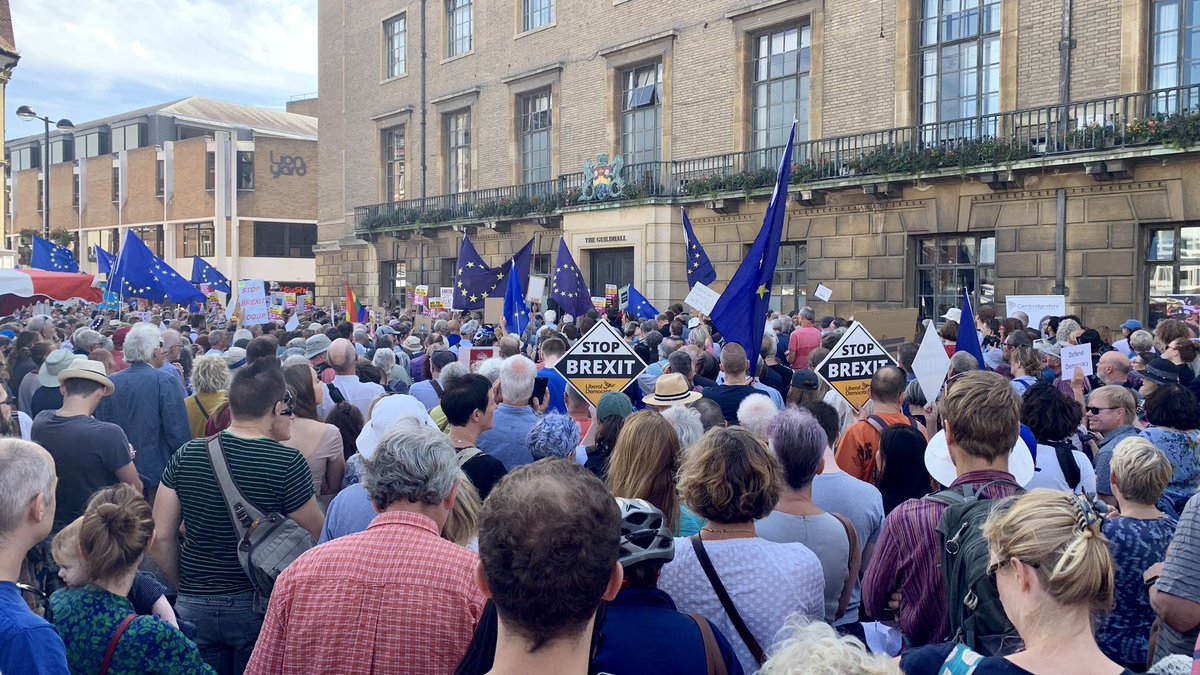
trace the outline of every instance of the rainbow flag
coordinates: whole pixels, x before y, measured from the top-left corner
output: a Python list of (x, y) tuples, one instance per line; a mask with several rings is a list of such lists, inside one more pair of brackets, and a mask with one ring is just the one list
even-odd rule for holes
[(347, 320), (356, 323), (365, 323), (368, 315), (368, 311), (366, 307), (359, 302), (355, 294), (348, 284), (346, 287), (346, 314)]

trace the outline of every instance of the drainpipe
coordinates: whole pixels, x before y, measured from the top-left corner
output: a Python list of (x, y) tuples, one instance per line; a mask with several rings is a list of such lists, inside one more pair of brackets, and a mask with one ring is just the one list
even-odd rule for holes
[[(1072, 36), (1072, 14), (1073, 0), (1062, 0), (1062, 21), (1061, 38), (1059, 43), (1060, 61), (1059, 95), (1061, 108), (1060, 121), (1065, 135), (1069, 125), (1069, 106), (1071, 102), (1071, 59), (1075, 41)], [(1056, 225), (1055, 284), (1051, 293), (1066, 296), (1070, 293), (1065, 283), (1065, 242), (1067, 193), (1065, 188), (1058, 188), (1056, 192)]]
[(423, 201), (427, 195), (427, 136), (426, 132), (427, 122), (426, 118), (427, 96), (427, 88), (426, 13), (427, 0), (421, 0), (420, 5), (420, 134), (421, 168), (421, 189), (420, 194)]

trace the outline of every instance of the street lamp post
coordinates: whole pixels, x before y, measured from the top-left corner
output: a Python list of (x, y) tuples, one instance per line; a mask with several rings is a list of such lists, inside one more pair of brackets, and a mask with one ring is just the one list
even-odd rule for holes
[[(51, 121), (49, 117), (38, 116), (31, 107), (23, 105), (16, 110), (16, 115), (23, 120), (30, 121), (35, 119), (42, 120), (45, 126), (42, 160), (43, 186), (42, 233), (44, 238), (48, 240), (50, 232), (50, 127)], [(64, 118), (57, 121), (55, 125), (58, 130), (65, 132), (73, 131), (75, 127), (70, 120)]]

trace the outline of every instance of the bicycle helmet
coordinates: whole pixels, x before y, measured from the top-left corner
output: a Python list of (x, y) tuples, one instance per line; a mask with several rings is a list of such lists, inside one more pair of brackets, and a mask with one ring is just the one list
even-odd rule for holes
[(673, 535), (667, 524), (663, 513), (656, 507), (643, 499), (630, 499), (617, 497), (616, 500), (621, 512), (621, 535), (619, 555), (620, 564), (626, 568), (646, 560), (660, 560), (664, 562), (672, 560), (674, 556), (674, 542)]

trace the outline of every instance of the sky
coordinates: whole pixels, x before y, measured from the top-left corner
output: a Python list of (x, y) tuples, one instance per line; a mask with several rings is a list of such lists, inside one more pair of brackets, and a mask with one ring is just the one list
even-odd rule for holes
[(317, 92), (317, 0), (11, 0), (15, 42), (21, 57), (6, 91), (5, 134), (8, 140), (42, 132), (42, 123), (21, 121), (13, 112), (25, 104), (53, 120), (68, 118), (75, 124), (195, 95), (279, 109), (293, 96)]

